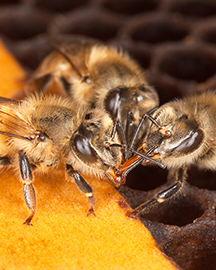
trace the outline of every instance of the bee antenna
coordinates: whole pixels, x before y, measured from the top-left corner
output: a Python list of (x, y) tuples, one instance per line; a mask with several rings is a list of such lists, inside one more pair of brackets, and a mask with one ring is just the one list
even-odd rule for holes
[(13, 137), (25, 140), (32, 141), (32, 139), (27, 137), (21, 136), (19, 135), (6, 132), (0, 131), (0, 134), (3, 135), (10, 137)]
[(161, 128), (161, 124), (160, 126), (159, 124), (151, 115), (152, 113), (158, 109), (158, 107), (156, 107), (152, 109), (145, 114), (143, 115), (135, 132), (129, 148), (132, 149), (133, 147), (138, 134), (145, 119), (147, 118), (154, 124), (158, 127)]
[(117, 127), (117, 124), (118, 120), (116, 119), (114, 123), (113, 128), (111, 134), (110, 138), (111, 137), (110, 139), (113, 140), (114, 139)]
[(114, 123), (111, 135), (111, 141), (113, 140), (116, 132), (118, 130), (120, 138), (121, 138), (122, 143), (121, 147), (125, 148), (124, 149), (124, 157), (126, 161), (128, 158), (128, 152), (127, 147), (123, 147), (123, 145), (127, 145), (127, 143), (125, 135), (122, 128), (121, 124), (118, 120), (117, 117), (114, 122)]
[(130, 111), (128, 111), (127, 115), (126, 130), (125, 135), (126, 133), (126, 141), (128, 141), (129, 133), (129, 125), (131, 120), (133, 116), (133, 113)]
[(55, 47), (55, 51), (56, 49), (68, 62), (72, 67), (77, 74), (81, 79), (86, 79), (84, 78), (83, 77), (77, 68), (71, 60), (69, 56), (67, 54), (65, 50), (56, 46), (53, 47)]
[(114, 143), (108, 142), (107, 142), (106, 141), (105, 146), (108, 150), (110, 147), (115, 147), (124, 148), (124, 145), (116, 143), (112, 142)]

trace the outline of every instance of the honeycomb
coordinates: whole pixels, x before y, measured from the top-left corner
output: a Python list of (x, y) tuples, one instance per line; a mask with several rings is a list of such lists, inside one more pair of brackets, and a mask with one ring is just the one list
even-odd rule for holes
[[(148, 81), (158, 92), (161, 104), (173, 99), (216, 88), (216, 0), (88, 0), (52, 0), (1, 0), (0, 5), (0, 36), (29, 74), (36, 68), (41, 61), (51, 50), (46, 41), (45, 37), (48, 32), (54, 35), (63, 34), (79, 34), (95, 38), (110, 44), (121, 47), (128, 51), (146, 71)], [(176, 262), (181, 269), (189, 270), (216, 269), (216, 177), (215, 173), (207, 171), (199, 171), (194, 167), (189, 170), (189, 177), (182, 192), (169, 201), (154, 207), (150, 212), (143, 214), (140, 218), (156, 240), (159, 248)], [(167, 171), (154, 167), (145, 167), (139, 166), (129, 174), (126, 185), (119, 189), (120, 193), (124, 196), (129, 204), (134, 207), (154, 196), (157, 192), (167, 187), (171, 183), (167, 182)]]

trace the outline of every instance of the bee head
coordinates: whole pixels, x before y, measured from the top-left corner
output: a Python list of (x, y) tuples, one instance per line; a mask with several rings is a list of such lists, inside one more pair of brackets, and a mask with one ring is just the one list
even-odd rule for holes
[[(119, 86), (112, 89), (108, 92), (104, 100), (104, 105), (105, 109), (109, 114), (114, 121), (117, 119), (119, 120), (121, 127), (125, 135), (127, 143), (130, 144), (131, 141), (139, 123), (143, 115), (144, 115), (149, 111), (158, 105), (158, 97), (156, 91), (148, 85), (140, 85), (138, 86), (133, 86), (129, 87), (123, 86)], [(146, 120), (142, 126), (138, 135), (137, 134), (136, 142), (135, 146), (139, 145), (146, 132), (148, 122)]]
[[(105, 171), (111, 167), (115, 167), (119, 163), (120, 163), (122, 158), (121, 147), (107, 147), (107, 143), (109, 142), (111, 134), (113, 127), (113, 122), (109, 115), (102, 111), (97, 109), (91, 109), (85, 116), (85, 118), (77, 130), (73, 135), (70, 140), (70, 146), (73, 152), (77, 157), (80, 160), (87, 165), (91, 167), (97, 168)], [(117, 144), (120, 145), (120, 143), (117, 135), (116, 134), (114, 140), (116, 140)]]
[(159, 101), (158, 96), (155, 90), (149, 86), (147, 85), (141, 85), (137, 87), (133, 87), (119, 86), (114, 88), (109, 91), (108, 92), (104, 100), (104, 106), (106, 110), (114, 120), (117, 117), (118, 113), (123, 114), (126, 116), (128, 111), (139, 111), (141, 116), (153, 108), (157, 106)]
[[(144, 153), (145, 152), (154, 147), (156, 149), (150, 154), (154, 158), (159, 158), (160, 161), (165, 160), (171, 165), (174, 161), (179, 163), (179, 165), (183, 164), (187, 161), (188, 162), (192, 161), (199, 153), (203, 144), (204, 138), (204, 134), (203, 130), (200, 125), (195, 116), (195, 112), (189, 105), (189, 109), (184, 103), (176, 102), (171, 102), (160, 107), (154, 114), (153, 117), (157, 123), (157, 127), (153, 122), (149, 129), (145, 141), (143, 144)], [(197, 155), (192, 155), (192, 153), (197, 153)]]

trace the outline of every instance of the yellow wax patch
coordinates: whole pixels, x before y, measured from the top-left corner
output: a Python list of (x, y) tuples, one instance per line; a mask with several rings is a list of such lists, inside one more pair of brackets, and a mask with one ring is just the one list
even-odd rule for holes
[(3, 43), (0, 40), (0, 76), (1, 80), (0, 87), (0, 92), (1, 96), (8, 97), (9, 97), (14, 93), (19, 90), (23, 88), (26, 75), (25, 73), (19, 64), (15, 59), (5, 47)]

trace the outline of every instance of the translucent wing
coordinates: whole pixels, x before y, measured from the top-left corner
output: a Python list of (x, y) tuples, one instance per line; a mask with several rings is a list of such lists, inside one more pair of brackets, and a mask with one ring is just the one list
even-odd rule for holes
[(71, 56), (79, 55), (84, 53), (90, 49), (95, 45), (100, 45), (103, 43), (100, 41), (95, 39), (77, 35), (78, 36), (64, 35), (60, 35), (56, 36), (50, 36), (47, 38), (48, 42), (51, 46), (54, 49), (65, 54), (67, 54)]
[(63, 35), (55, 37), (52, 36), (48, 38), (48, 42), (50, 43), (51, 47), (56, 50), (49, 55), (48, 55), (40, 65), (29, 81), (27, 91), (32, 93), (37, 92), (41, 92), (45, 93), (62, 95), (66, 96), (71, 95), (70, 94), (75, 77), (81, 83), (85, 81), (89, 78), (89, 73), (88, 68), (86, 64), (88, 61), (91, 50), (93, 46), (100, 43), (99, 41), (92, 39), (85, 38), (80, 36), (75, 37), (71, 37)]
[(58, 52), (69, 62), (76, 76), (77, 75), (83, 82), (85, 79), (89, 74), (88, 68), (86, 64), (88, 61), (91, 50), (93, 46), (102, 44), (101, 42), (95, 39), (93, 39), (81, 36), (75, 36), (60, 35), (58, 36), (53, 37), (53, 36), (48, 38), (48, 41), (53, 48)]

